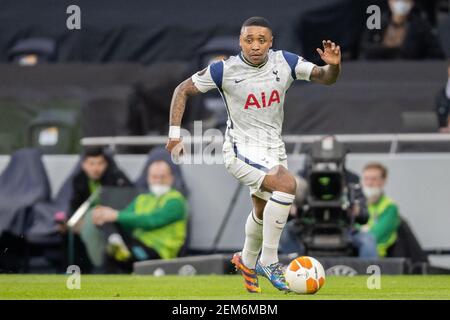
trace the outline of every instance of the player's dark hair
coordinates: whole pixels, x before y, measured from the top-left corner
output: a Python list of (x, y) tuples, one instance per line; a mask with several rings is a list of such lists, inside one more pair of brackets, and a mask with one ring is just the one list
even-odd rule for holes
[(262, 17), (260, 17), (254, 16), (256, 17), (251, 17), (244, 21), (241, 28), (247, 27), (250, 26), (256, 26), (265, 27), (272, 31), (272, 28), (268, 20)]
[(106, 158), (106, 154), (104, 148), (100, 147), (91, 146), (89, 147), (85, 147), (83, 151), (82, 158), (85, 159), (89, 157), (95, 157), (102, 156)]

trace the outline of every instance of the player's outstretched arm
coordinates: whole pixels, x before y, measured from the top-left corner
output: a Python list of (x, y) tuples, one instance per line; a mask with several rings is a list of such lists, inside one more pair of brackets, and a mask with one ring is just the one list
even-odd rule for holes
[(315, 82), (323, 84), (330, 85), (335, 83), (339, 75), (341, 67), (341, 55), (340, 46), (329, 40), (322, 40), (323, 50), (319, 48), (316, 49), (319, 54), (321, 58), (327, 65), (321, 67), (317, 66), (314, 67), (311, 73), (310, 79)]
[(180, 128), (182, 119), (184, 112), (186, 103), (189, 97), (201, 93), (196, 87), (190, 77), (176, 87), (173, 94), (171, 103), (170, 112), (170, 121), (169, 138), (165, 148), (171, 153), (182, 154), (183, 152), (183, 146), (181, 142), (180, 132)]

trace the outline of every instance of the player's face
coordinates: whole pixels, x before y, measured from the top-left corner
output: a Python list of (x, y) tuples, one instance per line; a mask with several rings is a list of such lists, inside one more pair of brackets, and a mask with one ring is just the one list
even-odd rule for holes
[(273, 39), (272, 32), (268, 28), (256, 26), (250, 26), (242, 28), (240, 38), (240, 46), (245, 58), (249, 61), (254, 64), (259, 64), (265, 61), (268, 51), (272, 46)]

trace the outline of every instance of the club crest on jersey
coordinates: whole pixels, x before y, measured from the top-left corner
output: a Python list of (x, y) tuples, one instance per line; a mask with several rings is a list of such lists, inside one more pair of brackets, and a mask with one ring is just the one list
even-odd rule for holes
[(260, 95), (260, 99), (257, 98), (255, 94), (251, 93), (248, 96), (245, 104), (244, 109), (248, 109), (250, 107), (255, 107), (258, 109), (262, 108), (269, 107), (274, 103), (280, 103), (280, 96), (278, 91), (277, 90), (273, 90), (270, 95), (268, 99), (265, 92), (261, 92)]

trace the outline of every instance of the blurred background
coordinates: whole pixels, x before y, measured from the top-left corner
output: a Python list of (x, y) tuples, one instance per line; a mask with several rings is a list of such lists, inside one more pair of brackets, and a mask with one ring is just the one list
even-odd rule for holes
[[(385, 190), (394, 198), (427, 259), (415, 259), (443, 269), (450, 268), (450, 197), (450, 117), (450, 21), (448, 0), (409, 1), (361, 0), (206, 1), (86, 0), (82, 1), (48, 0), (0, 0), (0, 272), (63, 272), (70, 262), (80, 264), (88, 272), (95, 272), (96, 266), (89, 252), (82, 254), (66, 224), (77, 208), (73, 207), (75, 178), (83, 169), (84, 151), (87, 146), (104, 147), (102, 153), (109, 165), (126, 175), (127, 183), (111, 183), (115, 187), (145, 187), (146, 169), (151, 160), (164, 158), (161, 152), (168, 130), (169, 107), (173, 91), (180, 82), (215, 60), (239, 53), (238, 36), (242, 22), (250, 16), (263, 16), (271, 22), (274, 32), (274, 48), (294, 52), (319, 65), (321, 61), (316, 51), (324, 38), (340, 44), (343, 56), (342, 76), (334, 86), (326, 87), (304, 82), (294, 83), (286, 98), (284, 130), (291, 171), (296, 173), (303, 168), (308, 147), (324, 135), (334, 135), (346, 146), (348, 167), (359, 174), (366, 163), (375, 160), (384, 164), (391, 173)], [(243, 228), (250, 206), (247, 190), (239, 187), (221, 165), (183, 164), (174, 184), (189, 202), (189, 217), (186, 240), (181, 256), (227, 253), (240, 249), (243, 242)], [(182, 126), (193, 131), (194, 121), (202, 121), (203, 130), (214, 128), (224, 132), (226, 112), (219, 94), (212, 92), (189, 100)], [(80, 29), (70, 30), (66, 24), (73, 12), (66, 11), (71, 4), (80, 7)], [(371, 4), (381, 8), (379, 28), (370, 30), (367, 24), (372, 12), (366, 12)], [(124, 192), (124, 201), (107, 205), (121, 208), (136, 194)], [(393, 2), (407, 2), (406, 7)]]

